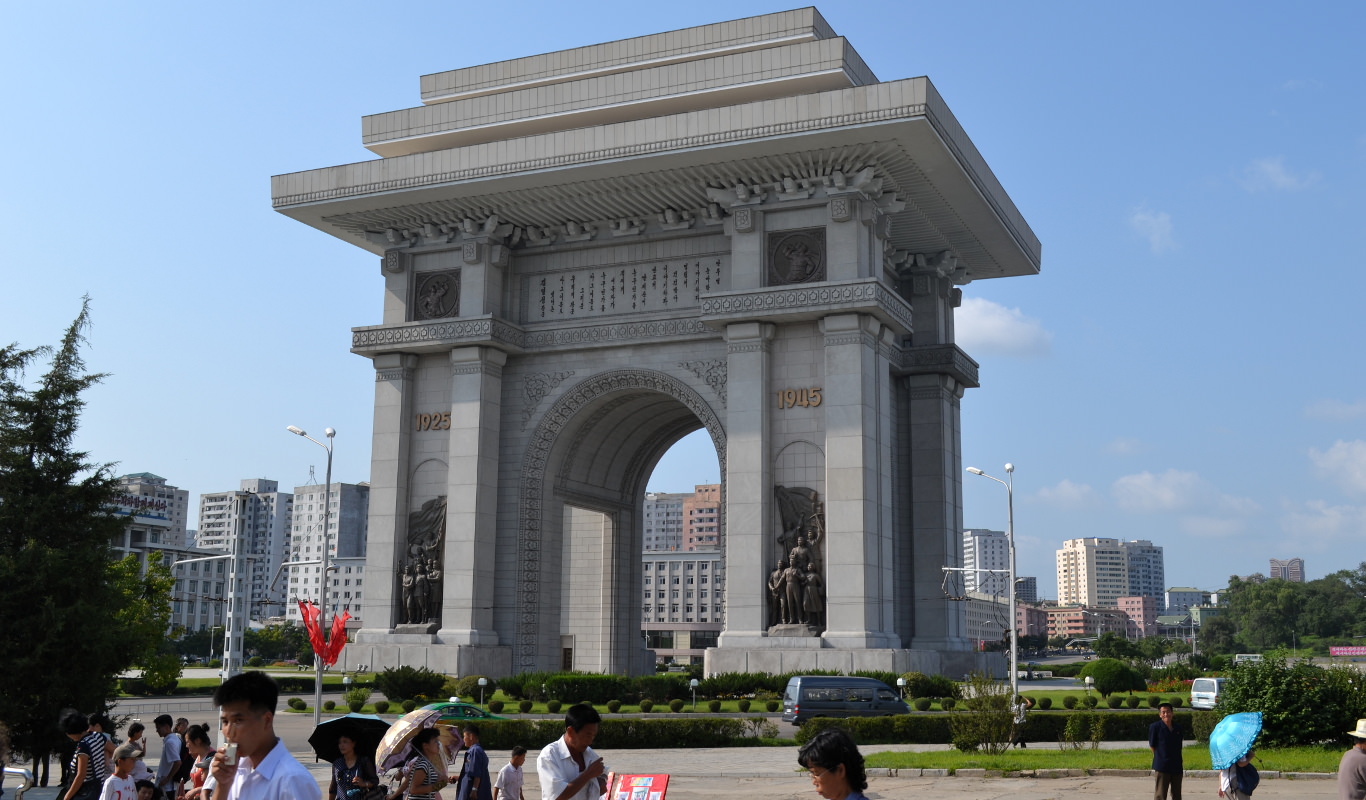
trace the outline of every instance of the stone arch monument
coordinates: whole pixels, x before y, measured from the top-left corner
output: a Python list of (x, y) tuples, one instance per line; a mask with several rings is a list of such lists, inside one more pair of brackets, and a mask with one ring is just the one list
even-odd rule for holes
[(881, 83), (813, 7), (423, 76), (420, 107), (365, 117), (362, 141), (381, 159), (274, 177), (276, 210), (378, 255), (384, 306), (380, 324), (353, 328), (352, 350), (375, 364), (376, 384), (369, 538), (358, 659), (377, 666), (405, 663), (466, 675), (570, 668), (625, 673), (649, 671), (654, 663), (640, 636), (642, 512), (645, 481), (668, 447), (692, 431), (707, 430), (723, 468), (724, 631), (707, 656), (708, 671), (884, 668), (960, 672), (975, 664), (960, 606), (941, 596), (941, 568), (961, 561), (959, 399), (977, 380), (977, 366), (954, 342), (953, 312), (971, 280), (1035, 274), (1041, 261), (1038, 241), (926, 77)]

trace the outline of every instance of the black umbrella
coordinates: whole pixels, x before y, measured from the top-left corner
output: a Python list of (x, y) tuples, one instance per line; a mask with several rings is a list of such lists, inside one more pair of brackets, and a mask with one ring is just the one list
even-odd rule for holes
[(391, 724), (375, 715), (352, 713), (321, 722), (310, 736), (308, 741), (313, 747), (318, 758), (331, 763), (342, 757), (337, 743), (340, 737), (345, 736), (355, 741), (355, 752), (367, 759), (374, 753), (380, 741), (389, 728)]

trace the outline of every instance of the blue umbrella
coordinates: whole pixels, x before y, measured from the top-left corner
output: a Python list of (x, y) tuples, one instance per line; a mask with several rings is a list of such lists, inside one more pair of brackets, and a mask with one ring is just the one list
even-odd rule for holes
[(1250, 750), (1262, 728), (1262, 712), (1243, 712), (1229, 715), (1220, 720), (1210, 735), (1209, 744), (1213, 769), (1224, 769), (1233, 764)]

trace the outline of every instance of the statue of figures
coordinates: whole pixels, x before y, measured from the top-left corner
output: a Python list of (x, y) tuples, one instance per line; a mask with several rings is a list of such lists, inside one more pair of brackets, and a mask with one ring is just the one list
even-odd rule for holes
[(801, 587), (802, 575), (800, 569), (793, 564), (789, 563), (783, 573), (783, 583), (784, 595), (783, 624), (797, 624), (801, 622), (802, 612), (802, 591)]
[(786, 598), (784, 587), (784, 575), (787, 565), (787, 560), (781, 560), (769, 577), (767, 585), (770, 596), (770, 625), (779, 624), (787, 615), (785, 610)]
[(787, 487), (779, 485), (773, 488), (783, 531), (778, 536), (779, 552), (787, 552), (797, 537), (810, 523), (811, 517), (819, 511), (818, 495), (815, 490), (803, 487)]
[(434, 557), (427, 560), (426, 574), (429, 586), (429, 608), (434, 615), (442, 605), (442, 592), (441, 579), (442, 573), (438, 560)]
[(806, 539), (799, 535), (796, 539), (796, 543), (790, 552), (789, 563), (800, 571), (804, 571), (814, 564), (811, 551), (806, 545)]
[(402, 573), (402, 599), (405, 623), (418, 623), (418, 613), (417, 598), (415, 592), (415, 574), (410, 564)]
[(803, 581), (803, 609), (804, 615), (803, 622), (813, 626), (819, 627), (822, 621), (824, 608), (824, 602), (823, 583), (813, 564), (808, 564)]
[(429, 604), (430, 587), (424, 564), (420, 559), (413, 566), (415, 577), (414, 593), (418, 610), (418, 623), (430, 621)]

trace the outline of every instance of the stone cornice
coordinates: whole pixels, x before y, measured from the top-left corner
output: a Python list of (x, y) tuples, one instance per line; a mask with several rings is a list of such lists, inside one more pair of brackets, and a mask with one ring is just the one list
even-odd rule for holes
[(367, 356), (395, 352), (411, 353), (444, 352), (456, 347), (487, 345), (508, 352), (520, 353), (549, 350), (570, 350), (591, 347), (617, 346), (630, 341), (644, 341), (718, 338), (719, 334), (711, 327), (694, 317), (632, 321), (529, 331), (507, 322), (489, 317), (467, 320), (446, 320), (353, 328), (352, 353)]
[(954, 344), (906, 347), (901, 354), (899, 373), (904, 375), (923, 374), (944, 374), (953, 377), (962, 385), (973, 388), (978, 387), (978, 364)]
[(701, 300), (702, 314), (707, 323), (717, 327), (740, 320), (758, 319), (794, 321), (819, 319), (830, 314), (857, 311), (871, 314), (903, 336), (912, 331), (912, 313), (909, 304), (877, 279), (764, 288), (703, 295)]

